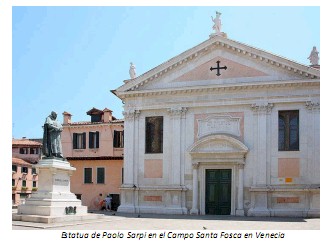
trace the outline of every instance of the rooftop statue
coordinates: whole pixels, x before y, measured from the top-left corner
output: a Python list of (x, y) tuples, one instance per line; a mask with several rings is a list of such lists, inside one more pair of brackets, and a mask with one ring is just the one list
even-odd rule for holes
[(220, 34), (221, 32), (221, 21), (220, 17), (221, 13), (220, 12), (216, 12), (216, 16), (214, 19), (212, 15), (211, 17), (213, 22), (214, 22), (213, 29), (213, 31), (214, 29), (216, 34)]
[(315, 46), (314, 46), (308, 58), (310, 61), (311, 65), (319, 65), (319, 53), (316, 48)]
[(129, 75), (130, 73), (130, 78), (133, 79), (136, 77), (135, 65), (131, 62), (130, 64)]
[(45, 123), (43, 129), (44, 129), (43, 138), (43, 153), (45, 157), (49, 157), (51, 158), (55, 157), (59, 158), (63, 158), (62, 148), (61, 141), (61, 133), (63, 129), (62, 125), (56, 120), (57, 116), (56, 112), (52, 111), (50, 115), (46, 118)]

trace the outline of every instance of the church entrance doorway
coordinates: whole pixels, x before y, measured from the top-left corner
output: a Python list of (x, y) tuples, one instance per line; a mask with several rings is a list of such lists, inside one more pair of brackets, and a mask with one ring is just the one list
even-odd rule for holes
[(205, 175), (205, 187), (206, 191), (205, 196), (205, 214), (216, 215), (231, 215), (231, 195), (232, 173), (232, 169), (206, 169)]

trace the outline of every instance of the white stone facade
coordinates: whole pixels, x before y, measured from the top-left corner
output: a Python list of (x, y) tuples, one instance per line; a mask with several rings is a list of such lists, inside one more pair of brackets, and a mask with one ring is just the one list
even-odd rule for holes
[[(124, 183), (121, 188), (121, 205), (117, 211), (136, 213), (206, 214), (206, 171), (210, 169), (227, 169), (231, 171), (230, 196), (230, 215), (318, 217), (320, 212), (320, 71), (294, 62), (221, 36), (215, 36), (141, 75), (132, 80), (126, 80), (124, 85), (118, 88), (115, 92), (125, 103), (124, 112), (125, 120)], [(291, 151), (282, 151), (278, 150), (279, 111), (299, 110), (299, 150)], [(146, 154), (146, 117), (163, 116), (163, 153)], [(210, 67), (215, 65), (218, 59), (228, 70), (221, 70), (221, 76), (215, 76), (216, 71), (210, 71)]]

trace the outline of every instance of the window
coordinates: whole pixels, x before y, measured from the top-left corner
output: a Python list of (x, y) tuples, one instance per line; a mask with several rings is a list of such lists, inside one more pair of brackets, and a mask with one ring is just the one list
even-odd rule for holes
[(15, 179), (12, 179), (12, 186), (15, 186), (16, 182), (15, 184)]
[(99, 148), (99, 132), (97, 131), (95, 132), (89, 132), (89, 148)]
[(12, 165), (12, 171), (17, 172), (17, 165)]
[(39, 148), (30, 148), (30, 154), (39, 154)]
[(32, 168), (32, 174), (38, 174), (36, 172), (36, 168)]
[(21, 170), (22, 168), (22, 173), (26, 173), (27, 175), (28, 171), (28, 167), (22, 167)]
[(281, 151), (299, 151), (299, 113), (298, 109), (293, 111), (279, 111), (279, 115), (278, 120), (279, 118), (278, 129), (278, 150)]
[(101, 167), (100, 167), (98, 168), (97, 169), (97, 184), (104, 184), (105, 182), (105, 168)]
[(32, 185), (33, 183), (32, 187), (35, 188), (37, 187), (36, 181), (33, 181)]
[(146, 146), (146, 153), (162, 153), (163, 151), (163, 117), (159, 116), (161, 117), (146, 117), (146, 140), (145, 138)]
[(84, 183), (87, 184), (93, 183), (92, 180), (92, 168), (84, 168)]
[(92, 114), (91, 117), (91, 122), (101, 122), (102, 116), (103, 115), (97, 114)]
[(113, 146), (115, 148), (123, 148), (124, 146), (124, 131), (116, 131), (115, 129), (114, 133)]
[(20, 148), (19, 150), (20, 154), (28, 154), (28, 148)]
[(73, 149), (86, 149), (86, 133), (73, 133)]
[(22, 187), (26, 187), (26, 180), (22, 180)]

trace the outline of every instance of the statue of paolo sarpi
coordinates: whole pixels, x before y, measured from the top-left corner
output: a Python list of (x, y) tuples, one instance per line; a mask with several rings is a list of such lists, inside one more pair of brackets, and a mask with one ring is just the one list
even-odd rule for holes
[(57, 121), (57, 116), (56, 112), (52, 111), (51, 113), (46, 119), (43, 129), (44, 129), (43, 138), (43, 153), (45, 157), (50, 158), (56, 157), (57, 158), (64, 158), (63, 155), (62, 151), (61, 138), (61, 133), (63, 129), (62, 124)]

